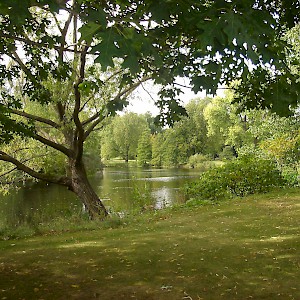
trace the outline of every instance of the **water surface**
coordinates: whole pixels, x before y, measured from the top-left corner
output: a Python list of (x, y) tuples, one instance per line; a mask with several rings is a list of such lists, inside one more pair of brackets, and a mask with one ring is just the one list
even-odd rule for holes
[[(184, 200), (183, 195), (180, 189), (186, 182), (192, 180), (200, 174), (197, 170), (177, 169), (147, 169), (127, 167), (121, 168), (117, 168), (109, 167), (90, 178), (91, 183), (107, 208), (111, 211), (118, 212), (122, 212), (131, 210), (137, 207), (148, 206), (158, 209), (177, 203), (182, 203)], [(32, 224), (42, 222), (58, 216), (65, 216), (69, 214), (81, 213), (82, 209), (82, 203), (78, 200), (74, 194), (63, 187), (55, 185), (36, 184), (30, 187), (25, 187), (6, 196), (1, 196), (0, 201), (0, 226), (8, 225), (13, 226), (24, 223)]]

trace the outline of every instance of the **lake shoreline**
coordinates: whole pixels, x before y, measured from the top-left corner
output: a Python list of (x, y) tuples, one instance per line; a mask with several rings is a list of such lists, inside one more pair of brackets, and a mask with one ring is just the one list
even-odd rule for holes
[[(163, 208), (167, 206), (184, 202), (184, 195), (180, 192), (180, 188), (187, 182), (198, 176), (199, 172), (195, 170), (167, 168), (161, 169), (147, 169), (135, 167), (129, 167), (123, 166), (122, 168), (118, 167), (111, 167), (105, 168), (102, 172), (90, 177), (90, 181), (96, 192), (107, 208), (111, 212), (126, 214), (142, 210), (146, 207)], [(52, 184), (37, 183), (37, 184), (24, 187), (17, 191), (13, 191), (8, 195), (0, 197), (0, 229), (8, 226), (13, 228), (22, 225), (28, 225), (37, 226), (40, 224), (48, 223), (55, 219), (63, 219), (65, 216), (77, 218), (84, 213), (83, 204), (77, 199), (75, 194), (69, 191), (64, 187)]]
[(29, 224), (24, 224), (14, 227), (6, 227), (0, 228), (0, 241), (29, 238), (36, 236), (48, 236), (70, 232), (91, 231), (101, 229), (114, 229), (127, 226), (140, 220), (144, 221), (145, 220), (154, 218), (164, 218), (164, 216), (177, 211), (191, 211), (195, 208), (208, 206), (213, 209), (221, 205), (230, 204), (234, 205), (240, 203), (246, 202), (252, 199), (258, 198), (261, 199), (268, 199), (271, 197), (279, 198), (281, 194), (288, 198), (291, 197), (298, 193), (298, 188), (284, 188), (282, 189), (275, 189), (275, 190), (265, 194), (251, 195), (244, 198), (225, 199), (218, 201), (209, 200), (189, 201), (184, 203), (166, 207), (162, 209), (156, 209), (152, 206), (146, 208), (125, 213), (115, 212), (111, 212), (105, 220), (90, 220), (87, 214), (80, 213), (63, 216), (59, 216), (51, 221), (43, 223), (43, 222), (33, 226)]

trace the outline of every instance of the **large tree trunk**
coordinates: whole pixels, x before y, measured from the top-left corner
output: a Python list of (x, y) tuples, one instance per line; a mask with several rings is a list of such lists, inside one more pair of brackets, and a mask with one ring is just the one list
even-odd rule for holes
[(87, 176), (83, 163), (77, 164), (71, 162), (70, 165), (71, 189), (78, 197), (83, 203), (85, 207), (88, 212), (91, 219), (104, 219), (108, 214), (103, 204), (95, 192), (90, 183)]

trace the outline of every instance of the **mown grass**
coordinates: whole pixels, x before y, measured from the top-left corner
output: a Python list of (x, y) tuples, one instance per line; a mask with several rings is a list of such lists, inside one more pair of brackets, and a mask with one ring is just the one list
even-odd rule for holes
[(0, 299), (159, 299), (284, 299), (300, 299), (299, 279), (300, 275), (300, 197), (298, 189), (293, 189), (219, 203), (208, 205), (179, 207), (133, 217), (118, 223), (115, 229), (101, 227), (97, 229), (60, 233), (54, 232), (25, 239), (0, 241)]

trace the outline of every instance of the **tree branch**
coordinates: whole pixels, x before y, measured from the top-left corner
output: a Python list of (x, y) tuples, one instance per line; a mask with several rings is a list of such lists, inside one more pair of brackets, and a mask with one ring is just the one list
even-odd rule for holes
[(59, 151), (60, 152), (64, 154), (68, 157), (71, 157), (73, 153), (72, 152), (71, 150), (67, 148), (62, 145), (61, 145), (43, 137), (41, 135), (34, 133), (36, 134), (33, 134), (32, 138), (40, 142), (45, 145), (49, 146), (54, 149)]
[[(42, 43), (33, 41), (25, 38), (12, 35), (1, 32), (0, 33), (0, 38), (5, 38), (21, 42), (31, 46), (35, 46), (41, 48), (49, 48), (49, 45), (46, 43)], [(75, 53), (79, 54), (83, 52), (82, 50), (69, 49), (69, 46), (65, 47), (62, 48), (60, 45), (54, 45), (53, 48), (54, 49), (58, 51), (62, 50), (61, 49), (65, 52)], [(74, 46), (73, 44), (72, 46)]]
[[(66, 36), (71, 22), (73, 17), (73, 13), (69, 13), (69, 15), (67, 21), (66, 20), (63, 30), (62, 28), (61, 37), (61, 43), (59, 51), (58, 49), (59, 55), (59, 57), (62, 62), (63, 60), (63, 56), (64, 50), (66, 43)], [(75, 48), (74, 49), (75, 51)]]
[[(67, 32), (71, 22), (73, 15), (73, 13), (69, 13), (69, 15), (67, 20), (65, 23), (63, 28), (62, 29), (59, 25), (59, 22), (54, 14), (53, 15), (56, 21), (57, 26), (59, 29), (61, 33), (61, 44), (58, 50), (57, 48), (59, 59), (62, 63), (63, 62), (63, 58), (64, 50), (66, 43), (66, 38)], [(64, 120), (65, 112), (65, 108), (63, 104), (59, 101), (56, 105), (57, 112), (59, 116), (59, 119), (62, 123)]]
[(52, 16), (55, 21), (57, 27), (61, 34), (62, 34), (63, 28), (61, 28), (58, 20), (55, 14), (53, 13), (55, 12), (50, 11), (49, 12)]
[(108, 82), (113, 78), (124, 71), (124, 70), (121, 69), (117, 71), (112, 74), (107, 78), (105, 79), (104, 83)]
[(95, 127), (103, 121), (106, 117), (106, 114), (105, 116), (102, 115), (101, 119), (100, 117), (94, 121), (91, 125), (85, 132), (84, 136), (84, 140), (88, 139), (87, 138), (95, 128)]
[(83, 126), (79, 118), (79, 115), (81, 107), (81, 94), (79, 88), (79, 86), (83, 81), (85, 73), (86, 56), (87, 54), (88, 46), (85, 46), (80, 58), (80, 64), (79, 77), (77, 81), (74, 85), (74, 89), (75, 103), (73, 113), (73, 118), (76, 128), (76, 134), (74, 137), (74, 149), (76, 149), (76, 160), (78, 163), (81, 159), (83, 154), (84, 130)]
[(59, 119), (62, 123), (64, 121), (65, 113), (65, 106), (60, 102), (59, 101), (56, 105), (56, 109), (59, 117)]
[(27, 119), (28, 119), (40, 122), (41, 123), (49, 125), (52, 127), (57, 129), (60, 128), (60, 125), (53, 121), (48, 119), (37, 116), (27, 113), (23, 111), (19, 111), (14, 109), (10, 109), (10, 113), (18, 115), (26, 118)]
[(89, 118), (83, 121), (82, 124), (83, 126), (87, 125), (92, 122), (96, 120), (96, 119), (102, 115), (103, 111), (103, 109), (97, 112)]
[(94, 95), (91, 96), (84, 102), (79, 111), (80, 112), (82, 112), (87, 104), (94, 98)]
[(33, 79), (34, 82), (35, 80), (35, 79), (31, 72), (30, 71), (23, 62), (21, 58), (19, 56), (16, 51), (12, 51), (10, 56), (9, 54), (8, 54), (13, 60), (17, 62), (23, 71), (29, 78)]
[(153, 101), (154, 103), (155, 101), (155, 100), (148, 90), (144, 87), (143, 82), (141, 85), (143, 89)]
[[(86, 125), (92, 123), (89, 128), (85, 131), (84, 138), (84, 140), (88, 137), (98, 124), (99, 124), (107, 117), (106, 115), (102, 115), (102, 111), (98, 112), (88, 119), (81, 123), (84, 125)], [(150, 76), (146, 76), (146, 77), (131, 85), (123, 91), (121, 92), (116, 96), (115, 95), (114, 99), (110, 101), (113, 101), (119, 99), (123, 96), (125, 97), (134, 90), (140, 85), (144, 82), (152, 78)]]
[[(17, 169), (19, 168), (15, 167), (11, 169), (1, 174), (0, 173), (0, 178), (5, 176), (11, 173), (16, 170), (19, 170)], [(41, 157), (46, 156), (46, 154), (42, 154), (42, 155), (35, 156), (27, 159), (23, 161), (20, 162), (23, 163), (23, 164), (27, 162), (32, 160), (33, 159)]]
[(15, 167), (11, 169), (1, 174), (0, 173), (0, 178), (5, 176), (9, 174), (18, 169), (19, 168)]
[(153, 77), (149, 76), (145, 76), (145, 77), (140, 80), (139, 80), (135, 83), (134, 83), (128, 87), (124, 90), (120, 92), (116, 95), (112, 101), (115, 100), (120, 99), (122, 97), (127, 95), (132, 92), (139, 86), (144, 82), (151, 79)]
[(4, 161), (9, 162), (16, 166), (17, 169), (22, 171), (34, 178), (51, 183), (59, 184), (62, 185), (70, 187), (71, 185), (71, 181), (66, 177), (58, 177), (47, 174), (40, 173), (25, 165), (25, 164), (11, 156), (6, 153), (2, 151), (0, 151), (0, 160)]

